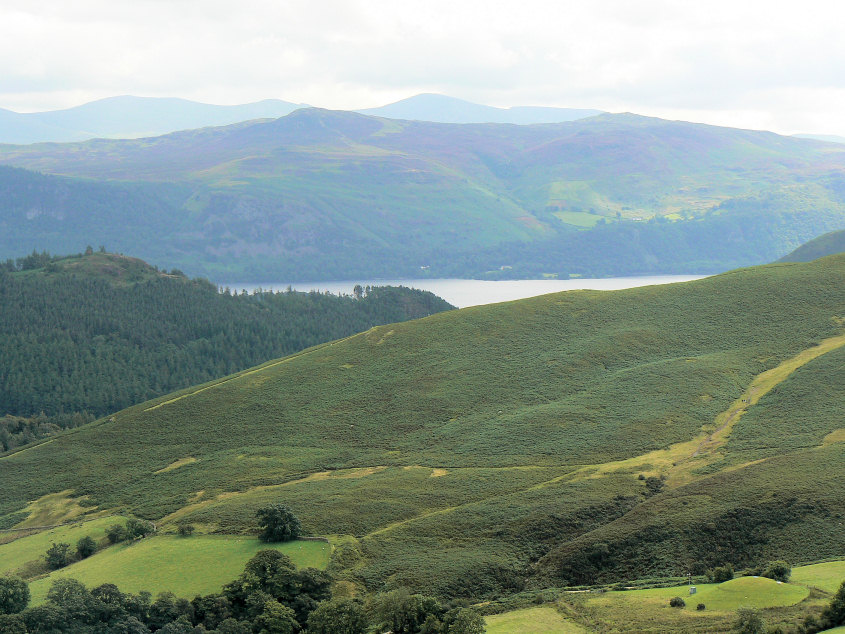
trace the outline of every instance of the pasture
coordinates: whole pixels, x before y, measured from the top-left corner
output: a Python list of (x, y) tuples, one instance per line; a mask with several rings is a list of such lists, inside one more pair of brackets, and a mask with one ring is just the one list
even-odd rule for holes
[(327, 566), (332, 546), (326, 543), (315, 541), (296, 541), (277, 544), (268, 544), (251, 537), (227, 536), (202, 536), (182, 537), (161, 535), (109, 547), (88, 558), (56, 571), (31, 583), (32, 603), (38, 604), (44, 601), (51, 584), (55, 579), (67, 577), (77, 579), (90, 588), (106, 583), (114, 583), (121, 591), (135, 593), (147, 590), (154, 595), (167, 591), (186, 598), (220, 591), (225, 583), (233, 580), (241, 573), (246, 562), (258, 551), (265, 548), (273, 548), (289, 556), (298, 567), (313, 567), (322, 569)]
[(512, 611), (485, 617), (487, 634), (580, 634), (588, 631), (584, 628), (564, 618), (554, 607), (540, 606)]

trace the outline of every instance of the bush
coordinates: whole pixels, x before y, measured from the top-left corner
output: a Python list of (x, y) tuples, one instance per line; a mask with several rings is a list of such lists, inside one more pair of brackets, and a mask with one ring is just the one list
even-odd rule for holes
[(697, 612), (698, 611), (702, 611), (706, 609), (706, 608), (705, 604), (701, 603), (698, 603), (696, 607)]
[(70, 562), (70, 544), (66, 543), (52, 543), (51, 547), (46, 551), (45, 558), (48, 567), (54, 570), (67, 566)]
[(24, 610), (29, 602), (30, 596), (29, 588), (26, 582), (17, 577), (4, 577), (0, 576), (0, 615), (7, 614), (16, 614)]
[(714, 568), (712, 575), (714, 583), (722, 583), (730, 580), (734, 578), (734, 570), (731, 564), (726, 564), (725, 566)]
[(115, 544), (126, 540), (129, 536), (125, 526), (120, 524), (115, 524), (106, 529), (106, 536), (110, 543)]
[(86, 536), (77, 541), (76, 550), (80, 559), (84, 559), (92, 555), (97, 549), (97, 545), (94, 539), (90, 536)]
[(181, 536), (186, 537), (192, 535), (195, 530), (194, 525), (185, 523), (177, 525), (177, 533)]
[(126, 531), (129, 538), (136, 539), (144, 538), (148, 535), (155, 533), (155, 525), (151, 522), (135, 518), (127, 520)]
[(680, 608), (684, 608), (686, 604), (683, 598), (679, 597), (674, 597), (670, 599), (669, 604), (671, 607)]
[(280, 542), (292, 540), (299, 536), (301, 532), (301, 525), (299, 520), (288, 507), (280, 504), (273, 504), (268, 506), (258, 509), (257, 514), (262, 531), (260, 537), (262, 540), (270, 542)]
[(762, 634), (764, 631), (764, 624), (757, 609), (745, 607), (740, 607), (737, 612), (737, 618), (734, 624), (734, 631), (744, 634)]
[(827, 606), (822, 614), (823, 624), (828, 628), (833, 628), (841, 625), (845, 625), (845, 582), (843, 582), (837, 592), (832, 599), (828, 607)]
[(788, 582), (791, 575), (791, 567), (787, 562), (780, 560), (769, 563), (764, 571), (763, 570), (762, 576), (782, 582)]

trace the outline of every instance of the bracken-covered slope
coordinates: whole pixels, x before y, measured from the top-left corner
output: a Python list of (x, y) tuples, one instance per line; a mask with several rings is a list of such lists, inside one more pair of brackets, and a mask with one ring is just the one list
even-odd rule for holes
[[(740, 564), (781, 556), (793, 561), (841, 554), (845, 446), (839, 398), (820, 387), (843, 353), (845, 313), (845, 255), (803, 264), (778, 264), (732, 272), (691, 283), (608, 292), (577, 291), (438, 314), (422, 320), (383, 326), (135, 407), (0, 460), (0, 511), (7, 526), (27, 518), (26, 503), (64, 490), (96, 509), (123, 508), (166, 524), (187, 519), (210, 531), (255, 531), (255, 509), (274, 500), (290, 505), (311, 533), (345, 535), (333, 564), (370, 587), (406, 585), (448, 596), (483, 597), (520, 588), (526, 583), (579, 583), (676, 571), (729, 561)], [(799, 441), (789, 431), (798, 424), (803, 432)]]
[[(500, 124), (447, 124), (386, 119), (345, 112), (303, 109), (276, 120), (180, 132), (154, 138), (0, 147), (0, 163), (74, 178), (38, 183), (43, 190), (26, 186), (30, 179), (17, 172), (1, 183), (0, 221), (10, 239), (0, 234), (0, 257), (11, 249), (43, 248), (49, 239), (76, 236), (216, 279), (270, 281), (368, 276), (486, 276), (596, 275), (715, 271), (774, 260), (802, 242), (845, 224), (845, 147), (772, 134), (627, 115), (603, 115), (572, 122), (524, 126)], [(84, 205), (93, 200), (98, 216), (106, 197), (112, 210), (99, 224), (91, 221)], [(132, 227), (131, 240), (114, 228)], [(118, 191), (125, 191), (125, 201), (113, 201)]]

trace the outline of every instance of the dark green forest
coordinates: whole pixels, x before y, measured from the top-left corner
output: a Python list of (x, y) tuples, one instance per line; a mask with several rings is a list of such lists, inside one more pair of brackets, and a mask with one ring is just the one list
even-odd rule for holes
[(176, 389), (208, 381), (329, 340), (341, 338), (377, 325), (421, 317), (452, 307), (431, 293), (399, 287), (366, 287), (354, 296), (293, 292), (232, 293), (201, 279), (189, 280), (176, 271), (166, 274), (133, 259), (102, 253), (63, 259), (37, 253), (0, 266), (0, 412), (0, 449), (6, 450), (40, 436), (56, 427), (70, 427)]

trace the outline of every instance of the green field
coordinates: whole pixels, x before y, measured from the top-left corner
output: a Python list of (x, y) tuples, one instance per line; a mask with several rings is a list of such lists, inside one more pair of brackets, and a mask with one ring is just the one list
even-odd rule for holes
[[(802, 561), (841, 557), (845, 530), (835, 518), (845, 503), (841, 482), (845, 450), (839, 430), (845, 314), (845, 255), (805, 264), (780, 264), (741, 270), (689, 283), (612, 292), (579, 291), (442, 313), (420, 320), (384, 326), (136, 406), (0, 460), (0, 520), (10, 525), (28, 518), (28, 503), (70, 488), (94, 511), (123, 508), (168, 530), (185, 519), (214, 534), (256, 534), (255, 509), (274, 501), (290, 505), (310, 535), (344, 535), (338, 558), (348, 578), (369, 591), (402, 586), (441, 597), (483, 600), (533, 587), (610, 583), (732, 563), (739, 568), (777, 559)], [(793, 421), (800, 421), (800, 442), (792, 441)]]
[(792, 570), (790, 582), (819, 588), (831, 594), (836, 592), (845, 580), (845, 561), (835, 561), (829, 562), (797, 567)]
[[(33, 562), (41, 562), (46, 551), (53, 543), (69, 543), (75, 548), (76, 542), (83, 537), (91, 536), (98, 542), (104, 542), (105, 530), (111, 525), (124, 522), (123, 518), (117, 517), (106, 517), (98, 519), (91, 520), (47, 530), (23, 537), (18, 538), (10, 542), (0, 544), (0, 575), (11, 573), (21, 574), (26, 572), (21, 568)], [(14, 536), (14, 533), (4, 533), (3, 536), (8, 539)]]
[(522, 609), (486, 617), (487, 634), (579, 634), (588, 631), (578, 625), (563, 618), (558, 611), (551, 607), (535, 607)]
[(332, 548), (329, 544), (317, 541), (297, 541), (280, 544), (267, 544), (255, 538), (227, 536), (204, 536), (156, 536), (129, 543), (122, 543), (108, 548), (86, 559), (30, 583), (33, 605), (43, 602), (53, 580), (66, 577), (77, 579), (90, 588), (105, 583), (114, 583), (122, 592), (150, 591), (154, 596), (160, 592), (169, 591), (181, 597), (190, 597), (219, 592), (224, 584), (235, 579), (243, 570), (244, 565), (258, 550), (272, 548), (287, 554), (298, 567), (313, 567), (325, 569)]
[(732, 612), (743, 606), (758, 608), (780, 607), (793, 605), (805, 599), (809, 593), (809, 588), (789, 583), (779, 583), (770, 579), (759, 577), (741, 577), (719, 584), (704, 584), (696, 586), (697, 593), (691, 596), (687, 586), (619, 592), (610, 592), (588, 601), (588, 605), (596, 606), (613, 604), (624, 605), (626, 609), (632, 609), (636, 606), (654, 608), (668, 606), (669, 599), (679, 596), (686, 601), (685, 611), (696, 611), (697, 603), (705, 603), (707, 610), (722, 612)]

